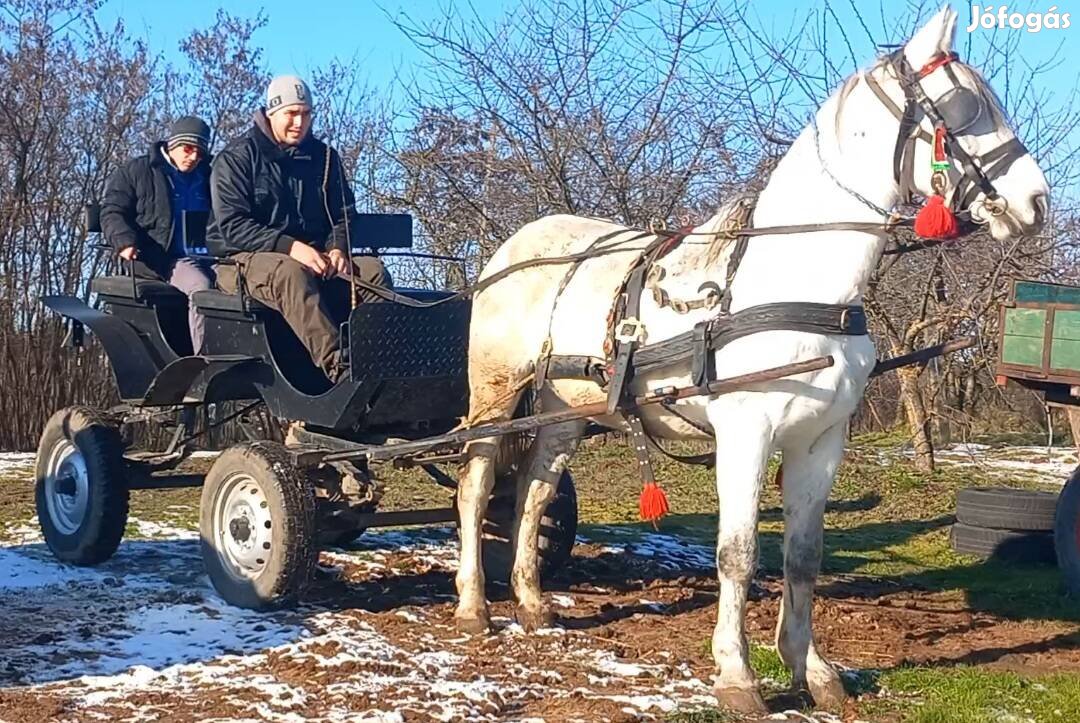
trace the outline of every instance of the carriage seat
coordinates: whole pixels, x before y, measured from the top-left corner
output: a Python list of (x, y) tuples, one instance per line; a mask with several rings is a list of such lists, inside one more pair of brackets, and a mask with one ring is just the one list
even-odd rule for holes
[(151, 279), (137, 278), (134, 287), (130, 276), (103, 276), (90, 280), (90, 291), (96, 294), (152, 303), (173, 301), (186, 303), (186, 296), (177, 288), (163, 281)]
[(216, 289), (196, 291), (191, 298), (197, 308), (241, 313), (245, 313), (268, 310), (267, 306), (247, 295), (243, 297), (243, 304), (241, 304), (241, 296), (237, 294), (229, 294)]

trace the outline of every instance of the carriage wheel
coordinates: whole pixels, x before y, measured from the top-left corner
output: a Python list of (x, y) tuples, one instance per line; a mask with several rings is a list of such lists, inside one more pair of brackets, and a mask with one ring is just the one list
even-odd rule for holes
[[(539, 536), (539, 549), (541, 561), (541, 575), (547, 577), (569, 561), (576, 537), (577, 523), (577, 501), (575, 485), (568, 470), (563, 471), (555, 497), (549, 504), (542, 519)], [(508, 583), (513, 561), (513, 551), (511, 543), (515, 498), (513, 477), (507, 476), (497, 480), (494, 495), (489, 505), (483, 528), (482, 559), (486, 580)]]
[(50, 550), (59, 560), (79, 565), (93, 565), (105, 561), (114, 554), (122, 538), (127, 521), (129, 494), (125, 478), (122, 441), (117, 428), (90, 407), (74, 406), (57, 411), (45, 425), (38, 447), (36, 463), (35, 504), (44, 538)]
[(1065, 587), (1071, 595), (1080, 597), (1080, 467), (1078, 467), (1066, 483), (1059, 496), (1056, 509), (1054, 533), (1056, 554), (1059, 568), (1062, 574)]
[(294, 463), (283, 445), (264, 441), (238, 445), (225, 450), (214, 463), (206, 477), (201, 497), (200, 524), (204, 565), (216, 590), (230, 604), (249, 609), (269, 609), (293, 605), (310, 582), (318, 551), (315, 542), (315, 500), (313, 487)]

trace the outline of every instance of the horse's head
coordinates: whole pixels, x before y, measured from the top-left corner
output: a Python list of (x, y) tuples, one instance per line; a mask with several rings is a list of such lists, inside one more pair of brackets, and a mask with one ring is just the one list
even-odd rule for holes
[(957, 14), (946, 6), (925, 24), (905, 46), (888, 57), (869, 74), (880, 86), (890, 85), (888, 96), (897, 97), (897, 85), (903, 92), (904, 106), (893, 111), (901, 111), (901, 124), (894, 156), (895, 172), (903, 197), (913, 190), (927, 196), (941, 191), (956, 213), (969, 212), (973, 221), (987, 224), (993, 237), (1000, 240), (1040, 231), (1048, 216), (1049, 190), (1044, 174), (1011, 128), (1001, 103), (981, 74), (958, 60), (953, 50)]

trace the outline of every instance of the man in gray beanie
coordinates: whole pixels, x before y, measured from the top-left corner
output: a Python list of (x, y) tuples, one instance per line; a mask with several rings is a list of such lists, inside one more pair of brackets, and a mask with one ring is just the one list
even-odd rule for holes
[[(367, 284), (390, 285), (383, 264), (373, 257), (351, 258), (349, 227), (356, 225), (355, 199), (338, 153), (312, 135), (312, 95), (305, 81), (293, 75), (275, 77), (267, 89), (266, 108), (255, 112), (254, 125), (245, 135), (229, 143), (214, 162), (211, 178), (213, 193), (213, 223), (208, 234), (208, 245), (213, 255), (232, 257), (242, 268), (247, 294), (281, 313), (327, 377), (337, 382), (343, 370), (338, 326), (347, 316), (352, 285), (346, 280), (351, 272)], [(238, 293), (237, 266), (221, 265), (218, 269), (218, 287), (227, 293)], [(368, 290), (357, 294), (364, 303), (380, 299)]]
[[(132, 160), (115, 171), (108, 181), (101, 209), (100, 220), (103, 234), (121, 258), (131, 263), (137, 275), (166, 281), (190, 296), (196, 291), (212, 288), (213, 272), (208, 262), (188, 257), (191, 252), (205, 252), (203, 239), (184, 239), (184, 212), (209, 212), (211, 207), (209, 186), (210, 172), (209, 152), (210, 130), (206, 123), (194, 116), (184, 116), (171, 125), (166, 141), (155, 143), (147, 154)], [(189, 302), (189, 323), (194, 353), (200, 353), (204, 334), (204, 318)]]

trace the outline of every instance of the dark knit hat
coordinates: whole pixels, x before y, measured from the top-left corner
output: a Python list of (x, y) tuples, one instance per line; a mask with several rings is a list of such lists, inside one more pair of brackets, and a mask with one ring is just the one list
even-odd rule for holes
[(194, 116), (185, 116), (177, 120), (172, 124), (167, 141), (167, 149), (171, 150), (180, 144), (190, 144), (195, 145), (205, 152), (209, 149), (210, 130), (206, 123)]

